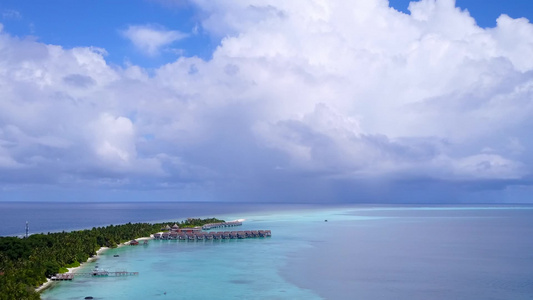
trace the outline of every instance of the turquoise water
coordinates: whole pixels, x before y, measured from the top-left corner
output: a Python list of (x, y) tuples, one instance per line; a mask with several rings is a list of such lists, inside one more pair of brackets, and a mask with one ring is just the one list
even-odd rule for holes
[(109, 271), (137, 271), (139, 276), (116, 278), (80, 277), (71, 282), (61, 282), (42, 294), (42, 299), (82, 299), (88, 295), (98, 299), (353, 299), (531, 299), (533, 294), (533, 209), (529, 207), (401, 207), (353, 207), (303, 209), (265, 213), (248, 213), (220, 216), (228, 220), (246, 218), (242, 230), (271, 229), (273, 237), (241, 240), (220, 240), (198, 242), (150, 240), (147, 246), (126, 246), (104, 252), (99, 260), (85, 264), (80, 272), (92, 270), (96, 266)]

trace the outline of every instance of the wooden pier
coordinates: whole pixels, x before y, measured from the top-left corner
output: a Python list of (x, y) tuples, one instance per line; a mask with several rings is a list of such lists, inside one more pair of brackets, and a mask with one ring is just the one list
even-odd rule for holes
[(224, 222), (207, 224), (202, 226), (202, 229), (205, 230), (209, 230), (215, 228), (232, 227), (237, 226), (241, 226), (242, 224), (242, 222), (238, 221), (232, 221), (228, 222)]
[(82, 276), (91, 277), (89, 276), (96, 277), (115, 277), (132, 276), (136, 276), (140, 274), (138, 272), (118, 271), (113, 272), (105, 271), (94, 271), (92, 272), (86, 272), (72, 273), (77, 276)]
[(162, 233), (153, 234), (155, 239), (164, 240), (179, 240), (194, 241), (215, 240), (238, 239), (259, 238), (271, 237), (271, 230), (248, 230), (246, 231), (230, 231), (208, 232), (194, 232), (168, 233), (170, 234)]
[(135, 276), (139, 275), (139, 272), (117, 271), (113, 272), (98, 270), (94, 270), (96, 271), (88, 272), (65, 273), (56, 274), (56, 275), (51, 277), (51, 280), (55, 281), (59, 281), (72, 280), (77, 276), (78, 277), (82, 276), (83, 277), (118, 277), (131, 276)]

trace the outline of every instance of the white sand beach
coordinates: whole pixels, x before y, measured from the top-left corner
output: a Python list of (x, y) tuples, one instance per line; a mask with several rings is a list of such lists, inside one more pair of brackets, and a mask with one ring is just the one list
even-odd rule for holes
[[(108, 247), (102, 247), (96, 251), (96, 255), (93, 255), (95, 256), (89, 258), (86, 262), (80, 263), (80, 266), (77, 267), (67, 268), (68, 271), (65, 273), (74, 273), (78, 270), (87, 262), (93, 261), (97, 259), (101, 253), (108, 249), (111, 249)], [(47, 277), (47, 281), (37, 288), (36, 287), (36, 292), (40, 292), (51, 286), (51, 285), (55, 282), (48, 278)]]
[[(98, 259), (100, 255), (101, 254), (107, 250), (111, 248), (108, 247), (102, 247), (96, 251), (96, 255), (92, 256), (85, 262), (79, 264), (81, 265), (77, 267), (67, 268), (68, 271), (65, 273), (76, 273), (85, 263), (93, 261)], [(36, 288), (36, 292), (41, 292), (49, 287), (55, 282), (47, 278), (47, 281), (38, 287)], [(134, 239), (138, 241), (149, 240), (153, 238), (153, 236), (149, 236), (151, 237), (143, 237)], [(118, 244), (117, 247), (123, 247), (121, 246), (129, 245), (130, 241), (126, 241), (128, 242)]]

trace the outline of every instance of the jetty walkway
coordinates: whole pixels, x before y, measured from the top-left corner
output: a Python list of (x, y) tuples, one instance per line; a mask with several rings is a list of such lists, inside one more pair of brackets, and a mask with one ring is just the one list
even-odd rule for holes
[(165, 240), (183, 240), (192, 241), (215, 240), (238, 239), (256, 238), (260, 238), (271, 237), (271, 230), (250, 230), (246, 231), (232, 231), (210, 232), (193, 231), (191, 232), (170, 232), (158, 233), (154, 234), (154, 239)]
[(203, 225), (202, 228), (204, 230), (209, 230), (215, 228), (231, 227), (238, 226), (242, 225), (242, 222), (238, 221), (232, 221), (228, 222), (212, 223)]
[(92, 272), (85, 272), (67, 273), (63, 273), (55, 274), (57, 275), (51, 277), (51, 280), (56, 281), (68, 281), (73, 280), (75, 276), (79, 277), (81, 276), (90, 277), (118, 277), (131, 276), (135, 276), (139, 275), (139, 272), (118, 271), (114, 272), (104, 271), (94, 271)]

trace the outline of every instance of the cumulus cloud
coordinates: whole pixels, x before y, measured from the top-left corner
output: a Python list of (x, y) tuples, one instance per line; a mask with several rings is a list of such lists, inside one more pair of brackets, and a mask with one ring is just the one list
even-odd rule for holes
[(126, 30), (122, 31), (122, 35), (131, 41), (137, 49), (138, 48), (142, 53), (151, 56), (155, 56), (159, 54), (162, 48), (186, 37), (187, 35), (178, 31), (172, 30), (167, 30), (159, 26), (151, 25), (130, 25)]
[[(351, 201), (382, 201), (399, 196), (397, 192), (427, 191), (426, 200), (446, 186), (453, 190), (473, 186), (504, 191), (513, 186), (528, 186), (533, 166), (533, 143), (529, 137), (533, 118), (533, 26), (529, 21), (501, 15), (495, 28), (481, 29), (467, 11), (456, 8), (454, 0), (423, 0), (409, 4), (410, 15), (395, 11), (386, 0), (320, 1), (292, 1), (258, 0), (251, 2), (193, 0), (194, 8), (200, 10), (202, 31), (221, 39), (210, 60), (182, 57), (149, 73), (138, 66), (117, 67), (106, 64), (102, 49), (80, 48), (66, 49), (0, 33), (0, 167), (4, 184), (22, 182), (86, 185), (113, 181), (113, 188), (184, 191), (190, 196), (201, 195), (202, 199), (299, 201), (314, 198), (319, 201), (343, 197)], [(130, 26), (123, 34), (148, 55), (154, 55), (185, 35), (151, 26)], [(35, 174), (48, 173), (47, 179)]]
[(123, 117), (118, 117), (116, 118), (108, 114), (102, 114), (96, 121), (89, 125), (90, 129), (94, 135), (93, 139), (94, 143), (93, 147), (96, 154), (106, 161), (111, 162), (128, 162), (136, 155), (135, 147), (133, 143), (134, 134), (133, 125), (130, 119)]

